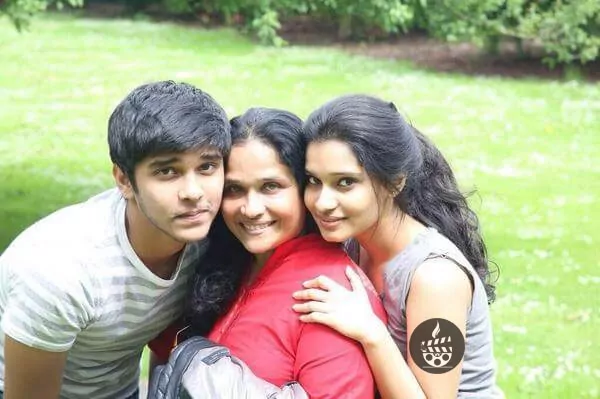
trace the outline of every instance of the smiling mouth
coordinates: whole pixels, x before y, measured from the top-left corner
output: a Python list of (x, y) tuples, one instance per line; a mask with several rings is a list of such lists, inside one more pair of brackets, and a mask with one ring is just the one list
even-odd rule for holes
[(257, 224), (252, 224), (240, 223), (240, 224), (245, 231), (252, 234), (256, 234), (261, 232), (263, 231), (274, 224), (275, 224), (275, 221), (270, 221), (272, 222), (268, 222)]

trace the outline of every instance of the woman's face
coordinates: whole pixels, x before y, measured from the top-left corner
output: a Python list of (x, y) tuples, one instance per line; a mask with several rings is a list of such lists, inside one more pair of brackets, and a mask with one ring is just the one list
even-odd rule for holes
[(306, 206), (313, 216), (325, 240), (332, 242), (341, 242), (350, 238), (356, 238), (360, 240), (362, 236), (372, 233), (379, 220), (379, 204), (377, 200), (378, 186), (370, 178), (364, 169), (359, 163), (350, 146), (343, 142), (335, 139), (310, 143), (307, 149), (306, 166), (308, 181), (304, 195), (304, 199)]
[(300, 234), (305, 220), (305, 209), (297, 182), (288, 167), (280, 162), (278, 155), (272, 147), (257, 139), (252, 139), (233, 145), (228, 159), (225, 177), (224, 193), (221, 208), (224, 220), (231, 231), (250, 253), (269, 256), (276, 247)]

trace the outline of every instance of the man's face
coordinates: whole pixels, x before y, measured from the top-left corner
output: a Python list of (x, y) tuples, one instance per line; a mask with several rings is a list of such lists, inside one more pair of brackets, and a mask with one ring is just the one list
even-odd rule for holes
[(224, 176), (223, 160), (220, 152), (213, 148), (203, 148), (182, 153), (168, 153), (147, 157), (135, 167), (135, 190), (132, 189), (129, 196), (131, 212), (134, 216), (133, 220), (138, 221), (136, 228), (143, 228), (143, 237), (163, 236), (182, 244), (200, 240), (205, 238), (219, 209), (223, 192)]

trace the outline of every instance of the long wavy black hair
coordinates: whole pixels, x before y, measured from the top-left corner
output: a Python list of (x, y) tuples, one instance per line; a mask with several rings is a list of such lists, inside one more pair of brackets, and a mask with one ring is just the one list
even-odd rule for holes
[[(206, 335), (219, 317), (229, 310), (251, 265), (252, 256), (228, 229), (220, 213), (218, 214), (209, 233), (209, 247), (206, 255), (197, 266), (188, 303), (186, 315), (193, 334)], [(287, 111), (268, 108), (252, 108), (242, 115), (231, 120), (232, 146), (250, 140), (258, 140), (274, 149), (282, 163), (290, 169), (302, 195), (305, 185), (305, 171), (304, 167), (306, 142), (302, 129), (302, 119)], [(317, 230), (308, 211), (304, 232)]]
[(305, 122), (304, 129), (308, 142), (336, 139), (349, 145), (360, 163), (372, 179), (391, 189), (397, 184), (400, 178), (405, 177), (405, 186), (394, 200), (402, 212), (411, 216), (427, 226), (434, 227), (456, 245), (475, 269), (485, 286), (489, 304), (495, 300), (495, 289), (485, 244), (481, 234), (478, 218), (467, 202), (468, 194), (461, 193), (451, 168), (445, 158), (432, 142), (403, 118), (393, 104), (368, 95), (349, 95), (334, 99), (313, 112)]

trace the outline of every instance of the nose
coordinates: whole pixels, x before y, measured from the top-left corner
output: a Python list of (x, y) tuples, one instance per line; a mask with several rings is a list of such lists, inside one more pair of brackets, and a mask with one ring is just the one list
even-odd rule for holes
[(249, 192), (247, 195), (245, 204), (241, 206), (241, 211), (244, 216), (250, 219), (255, 219), (260, 217), (264, 213), (265, 209), (264, 204), (259, 195), (255, 193)]
[(330, 212), (336, 208), (338, 204), (336, 197), (334, 192), (326, 187), (323, 187), (317, 195), (315, 203), (315, 208), (318, 212), (322, 213), (326, 213)]
[(178, 193), (179, 199), (181, 200), (196, 201), (203, 197), (204, 193), (202, 186), (198, 180), (197, 176), (193, 174), (190, 174), (184, 177), (183, 184)]

